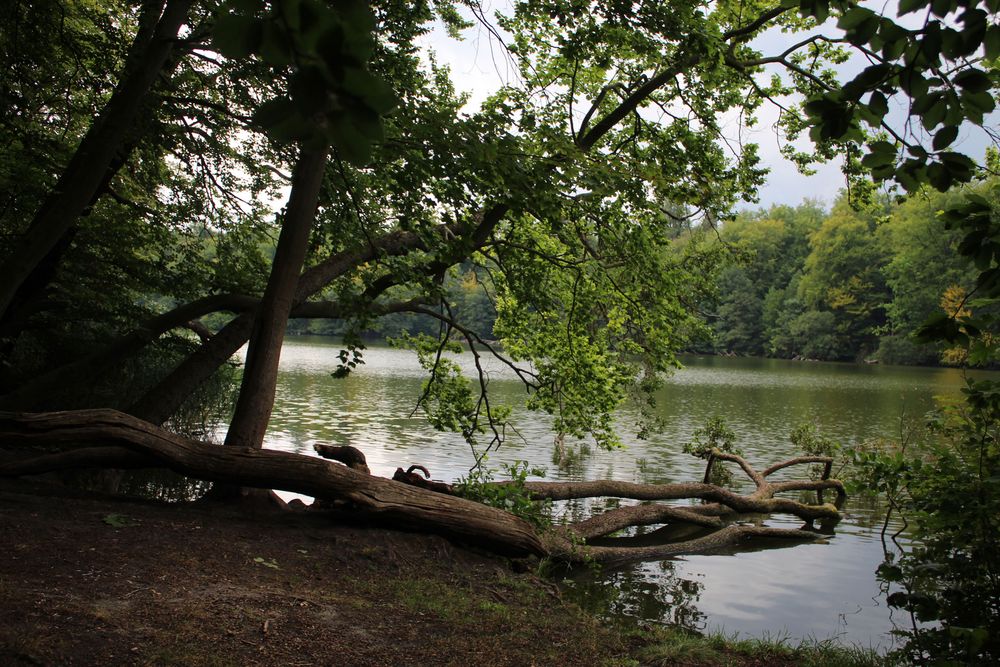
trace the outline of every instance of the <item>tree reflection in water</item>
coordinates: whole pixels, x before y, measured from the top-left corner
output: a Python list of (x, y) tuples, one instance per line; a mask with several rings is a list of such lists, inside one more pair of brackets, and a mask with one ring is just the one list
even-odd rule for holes
[(706, 626), (706, 617), (695, 605), (704, 586), (701, 582), (680, 578), (675, 573), (675, 561), (662, 561), (653, 563), (642, 563), (611, 572), (606, 571), (595, 577), (593, 571), (586, 568), (578, 568), (567, 573), (559, 583), (564, 595), (592, 614), (605, 619), (619, 619), (625, 617), (652, 620), (693, 630), (703, 630)]

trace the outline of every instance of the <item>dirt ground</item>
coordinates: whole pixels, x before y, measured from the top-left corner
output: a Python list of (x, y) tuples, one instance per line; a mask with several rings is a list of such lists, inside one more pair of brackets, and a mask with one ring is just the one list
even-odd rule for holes
[(530, 574), (515, 574), (509, 561), (463, 549), (440, 537), (345, 525), (307, 512), (248, 517), (230, 509), (193, 504), (167, 504), (99, 497), (21, 481), (0, 481), (0, 665), (478, 665), (614, 665), (628, 655), (620, 637), (560, 598), (552, 585)]

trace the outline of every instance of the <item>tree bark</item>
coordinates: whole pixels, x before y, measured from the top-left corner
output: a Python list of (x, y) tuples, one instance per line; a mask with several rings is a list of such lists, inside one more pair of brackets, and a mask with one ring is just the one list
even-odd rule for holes
[(316, 214), (328, 151), (326, 144), (319, 148), (302, 148), (293, 177), (293, 183), (267, 286), (261, 303), (255, 315), (239, 397), (225, 442), (227, 446), (261, 448), (273, 406), (281, 348), (288, 320), (295, 298), (297, 284), (307, 252), (311, 229)]
[[(807, 521), (813, 521), (818, 519), (839, 520), (840, 514), (836, 506), (829, 503), (821, 505), (807, 505), (790, 499), (770, 497), (774, 491), (757, 492), (749, 496), (743, 496), (715, 485), (695, 482), (651, 485), (609, 480), (578, 482), (525, 482), (524, 487), (534, 499), (563, 500), (603, 496), (644, 500), (674, 500), (694, 498), (713, 501), (729, 508), (729, 512), (752, 513), (782, 513), (791, 514)], [(798, 490), (804, 485), (821, 486), (842, 492), (844, 486), (837, 479), (814, 482), (796, 482), (793, 489), (788, 484), (779, 490)], [(699, 512), (697, 507), (691, 511)]]
[(162, 9), (151, 35), (141, 28), (132, 44), (125, 73), (102, 112), (89, 129), (49, 196), (43, 203), (23, 236), (0, 266), (0, 321), (4, 320), (15, 296), (26, 279), (58, 242), (93, 199), (116, 155), (120, 150), (146, 95), (169, 60), (180, 29), (187, 18), (193, 0), (166, 0), (166, 2), (146, 2), (141, 25), (151, 25), (150, 16)]

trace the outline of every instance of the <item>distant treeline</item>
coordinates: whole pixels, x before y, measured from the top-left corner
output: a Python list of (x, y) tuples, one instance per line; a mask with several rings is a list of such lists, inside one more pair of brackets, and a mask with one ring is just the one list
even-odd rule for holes
[(715, 353), (826, 360), (863, 360), (894, 364), (961, 363), (956, 351), (915, 343), (913, 333), (933, 314), (942, 312), (967, 314), (977, 305), (967, 298), (976, 270), (954, 252), (961, 235), (947, 229), (937, 213), (963, 195), (958, 191), (944, 194), (921, 192), (901, 202), (863, 211), (854, 210), (844, 196), (828, 212), (815, 203), (805, 203), (797, 207), (778, 206), (740, 216), (719, 228), (720, 241), (733, 248), (733, 262), (719, 274), (717, 300), (707, 315), (715, 336), (707, 350)]

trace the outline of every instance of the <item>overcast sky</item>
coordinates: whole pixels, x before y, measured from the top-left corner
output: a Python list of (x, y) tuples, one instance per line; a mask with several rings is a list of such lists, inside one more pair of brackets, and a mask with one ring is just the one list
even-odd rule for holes
[[(796, 205), (807, 199), (815, 199), (829, 206), (846, 184), (838, 163), (819, 165), (814, 175), (806, 176), (798, 173), (796, 167), (781, 156), (779, 139), (772, 128), (777, 118), (777, 110), (770, 106), (761, 110), (759, 124), (751, 130), (743, 129), (743, 140), (758, 143), (763, 164), (771, 170), (767, 182), (760, 190), (760, 202), (745, 207), (769, 206), (778, 203)], [(433, 51), (439, 64), (450, 66), (453, 80), (458, 90), (470, 93), (469, 110), (475, 110), (487, 96), (506, 82), (513, 82), (518, 75), (492, 35), (477, 22), (474, 27), (464, 33), (466, 39), (459, 41), (450, 38), (441, 30), (435, 31), (425, 41), (425, 47)], [(987, 144), (985, 135), (981, 130), (965, 128), (956, 144), (958, 150), (967, 151), (976, 159), (981, 158)], [(756, 40), (754, 45), (766, 54), (779, 53), (795, 40), (776, 31)], [(492, 19), (496, 9), (510, 6), (505, 0), (483, 0), (484, 14)], [(858, 60), (844, 66), (847, 70), (858, 70), (868, 64)], [(722, 130), (735, 138), (737, 131), (736, 123), (731, 123)], [(808, 151), (808, 138), (800, 140), (799, 146)], [(833, 28), (826, 34), (837, 34)], [(991, 120), (998, 119), (995, 112)], [(829, 21), (831, 29), (835, 22)]]

